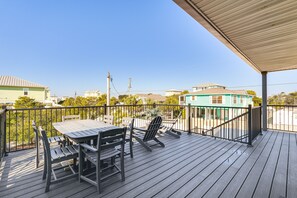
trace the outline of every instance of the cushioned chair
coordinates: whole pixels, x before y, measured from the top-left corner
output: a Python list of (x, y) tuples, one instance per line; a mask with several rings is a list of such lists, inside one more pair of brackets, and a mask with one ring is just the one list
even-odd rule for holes
[[(125, 142), (126, 128), (119, 128), (117, 129), (113, 129), (106, 131), (102, 132), (98, 132), (97, 145), (98, 146), (94, 147), (85, 143), (79, 145), (79, 181), (83, 180), (88, 182), (91, 184), (96, 186), (99, 193), (101, 193), (101, 182), (105, 179), (114, 175), (121, 172), (121, 178), (123, 182), (125, 180), (124, 167), (124, 148)], [(83, 169), (84, 157), (96, 167), (96, 180), (93, 180), (89, 177), (93, 174), (84, 174)], [(111, 164), (104, 168), (101, 167), (102, 161), (107, 159), (111, 159)], [(121, 167), (119, 168), (115, 163), (115, 159), (119, 154)], [(113, 172), (108, 174), (103, 177), (102, 175), (103, 171), (107, 170), (112, 168)], [(121, 146), (121, 151), (115, 148), (119, 145)], [(117, 169), (114, 171), (113, 169)]]

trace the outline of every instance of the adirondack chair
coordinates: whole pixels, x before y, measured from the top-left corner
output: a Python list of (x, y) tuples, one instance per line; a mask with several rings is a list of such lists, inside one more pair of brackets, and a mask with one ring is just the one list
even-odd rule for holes
[(113, 125), (114, 117), (109, 115), (104, 115), (103, 119), (103, 123), (104, 122), (108, 124)]
[[(73, 161), (73, 166), (76, 166), (76, 163), (78, 155), (78, 146), (76, 145), (72, 145), (63, 147), (59, 147), (51, 149), (50, 146), (45, 130), (44, 130), (40, 127), (39, 126), (39, 130), (43, 144), (44, 152), (44, 167), (42, 180), (46, 179), (46, 185), (45, 192), (48, 192), (51, 184), (59, 182), (69, 178), (76, 177), (79, 173), (75, 172), (72, 166), (68, 164), (63, 166), (59, 166), (58, 168), (53, 168), (52, 165), (56, 163), (58, 163), (72, 159)], [(71, 169), (72, 174), (58, 178), (57, 177), (55, 173), (55, 170), (62, 169), (66, 167), (69, 167), (70, 171)], [(52, 175), (54, 180), (52, 182)]]
[[(164, 120), (164, 118), (160, 129), (159, 132), (160, 130), (160, 132), (168, 134), (177, 138), (180, 138), (181, 132), (177, 131), (178, 130), (173, 129), (174, 126), (178, 121), (182, 115), (182, 110), (177, 117), (178, 118), (174, 119), (168, 120), (170, 119)], [(166, 124), (168, 125), (163, 125)]]
[[(99, 193), (101, 193), (101, 181), (120, 172), (122, 181), (126, 180), (125, 179), (124, 168), (124, 148), (125, 142), (126, 128), (118, 128), (102, 132), (98, 131), (98, 137), (97, 141), (98, 143), (96, 147), (91, 146), (85, 143), (79, 145), (79, 181), (84, 180), (91, 184), (96, 186)], [(83, 175), (83, 164), (84, 160), (83, 156), (96, 167), (96, 179), (95, 181), (88, 177), (92, 174), (87, 175)], [(116, 167), (116, 171), (102, 177), (102, 172), (109, 169), (112, 169)], [(102, 163), (101, 162), (107, 159), (111, 159), (111, 164), (104, 168), (101, 167)], [(115, 158), (120, 154), (120, 161), (121, 167), (119, 168), (115, 163)], [(116, 149), (116, 145), (117, 146), (121, 145), (121, 150)]]
[(65, 116), (62, 116), (62, 121), (65, 122), (63, 121), (74, 120), (80, 120), (80, 115), (69, 115)]
[(132, 148), (133, 150), (133, 144), (131, 132), (133, 130), (134, 126), (134, 118), (127, 117), (123, 117), (125, 118), (122, 118), (122, 127), (127, 127), (127, 129), (125, 141), (128, 142), (129, 142), (130, 151), (129, 152), (125, 150), (125, 154), (130, 154), (130, 157), (133, 158), (133, 153)]
[[(39, 133), (35, 122), (33, 119), (32, 124), (32, 126), (35, 136), (36, 155), (35, 162), (35, 167), (37, 168), (39, 167), (40, 159), (40, 142)], [(57, 143), (61, 146), (65, 146), (65, 138), (62, 136), (53, 136), (55, 137), (50, 137), (49, 136), (48, 141), (51, 145), (51, 143)]]
[[(162, 123), (162, 118), (159, 116), (157, 116), (151, 121), (147, 128), (147, 129), (138, 128), (134, 127), (131, 132), (131, 138), (135, 138), (141, 145), (149, 151), (153, 151), (147, 143), (149, 141), (153, 140), (159, 144), (163, 147), (165, 147), (165, 146), (161, 141), (157, 139), (156, 135)], [(133, 152), (132, 154), (133, 157)], [(133, 149), (131, 150), (133, 151)]]

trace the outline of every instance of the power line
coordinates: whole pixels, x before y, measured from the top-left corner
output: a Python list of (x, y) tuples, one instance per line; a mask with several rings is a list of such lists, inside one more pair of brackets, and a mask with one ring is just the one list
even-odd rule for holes
[[(141, 90), (137, 90), (129, 91), (135, 93), (152, 92), (157, 92), (166, 91), (169, 89), (150, 89), (144, 90), (145, 89)], [(230, 88), (234, 89), (239, 88), (248, 88), (257, 87), (261, 87), (263, 86), (259, 84), (257, 85), (246, 85), (232, 86), (228, 86), (225, 88)], [(297, 82), (289, 82), (285, 83), (278, 83), (268, 84), (267, 86), (271, 87), (272, 86), (290, 85), (294, 85), (297, 84)], [(113, 82), (111, 81), (114, 88), (119, 95), (127, 93), (127, 91), (122, 91), (118, 92), (115, 88)], [(192, 87), (190, 88), (183, 88), (179, 90), (191, 90), (192, 88)]]
[(114, 89), (118, 95), (121, 95), (117, 90), (115, 87), (114, 83), (113, 82), (113, 78), (111, 78), (111, 82)]

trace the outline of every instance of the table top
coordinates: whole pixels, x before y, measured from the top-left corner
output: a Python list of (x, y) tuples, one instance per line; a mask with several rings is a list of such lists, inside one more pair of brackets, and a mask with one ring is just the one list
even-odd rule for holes
[(119, 128), (116, 126), (112, 125), (102, 122), (94, 120), (70, 120), (68, 121), (53, 123), (53, 127), (58, 131), (69, 138), (81, 142), (79, 141), (84, 141), (88, 139), (92, 139), (96, 137), (97, 136), (99, 131), (105, 132), (104, 131), (116, 128)]

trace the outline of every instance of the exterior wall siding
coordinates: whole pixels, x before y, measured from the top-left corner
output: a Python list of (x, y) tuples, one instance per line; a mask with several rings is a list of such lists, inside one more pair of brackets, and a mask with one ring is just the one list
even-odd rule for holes
[(0, 86), (0, 103), (14, 103), (19, 97), (24, 96), (24, 88), (28, 88), (29, 89), (27, 97), (34, 98), (36, 101), (43, 102), (49, 98), (49, 91), (44, 88), (39, 88), (31, 87), (33, 88), (23, 87), (8, 87)]
[[(185, 96), (185, 104), (189, 104), (199, 106), (212, 106), (239, 107), (246, 107), (250, 104), (252, 104), (252, 96), (246, 95), (242, 95), (225, 94), (221, 95), (223, 96), (223, 103), (221, 104), (212, 104), (212, 96), (219, 96), (222, 94), (212, 95), (200, 95), (190, 94)], [(236, 98), (236, 103), (234, 103), (234, 95)], [(241, 104), (241, 95), (243, 98), (243, 102)], [(192, 96), (195, 96), (195, 99), (193, 100), (192, 101)]]

